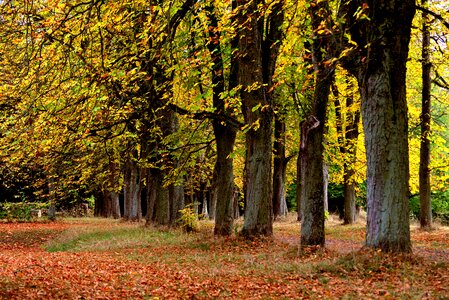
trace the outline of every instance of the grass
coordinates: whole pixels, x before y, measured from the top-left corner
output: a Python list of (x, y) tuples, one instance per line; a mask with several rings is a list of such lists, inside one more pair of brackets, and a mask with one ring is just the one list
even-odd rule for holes
[(141, 224), (130, 224), (114, 222), (112, 223), (101, 223), (90, 222), (84, 226), (72, 227), (45, 245), (45, 249), (50, 252), (67, 251), (115, 251), (128, 248), (139, 248), (151, 246), (156, 247), (177, 242), (176, 240), (179, 235), (175, 232), (166, 230), (154, 230), (143, 227)]

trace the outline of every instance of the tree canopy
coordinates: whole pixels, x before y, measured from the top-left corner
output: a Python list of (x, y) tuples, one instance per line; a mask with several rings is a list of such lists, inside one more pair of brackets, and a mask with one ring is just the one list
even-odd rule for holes
[[(245, 220), (242, 232), (245, 236), (271, 235), (273, 221), (295, 205), (302, 223), (301, 238), (303, 245), (324, 245), (325, 211), (334, 199), (329, 186), (341, 188), (344, 205), (339, 208), (345, 224), (354, 222), (359, 207), (366, 208), (368, 215), (367, 245), (392, 251), (410, 250), (409, 223), (410, 211), (415, 214), (413, 196), (424, 193), (419, 189), (424, 175), (428, 175), (428, 194), (441, 202), (440, 216), (449, 216), (449, 201), (445, 196), (449, 173), (446, 157), (449, 147), (449, 131), (446, 111), (449, 86), (447, 59), (448, 8), (444, 1), (430, 0), (424, 2), (389, 0), (378, 6), (372, 1), (209, 0), (43, 1), (5, 1), (0, 2), (0, 190), (2, 202), (50, 202), (60, 208), (67, 208), (95, 198), (96, 215), (139, 219), (143, 217), (150, 223), (175, 225), (185, 207), (215, 220), (215, 235), (231, 235), (234, 231), (233, 220), (243, 213)], [(422, 72), (428, 67), (429, 92), (432, 102), (429, 112), (423, 113), (422, 98), (425, 81)], [(419, 152), (424, 138), (428, 140), (429, 166), (419, 171), (424, 156)], [(423, 47), (424, 33), (429, 44)], [(420, 209), (433, 209), (428, 204)]]

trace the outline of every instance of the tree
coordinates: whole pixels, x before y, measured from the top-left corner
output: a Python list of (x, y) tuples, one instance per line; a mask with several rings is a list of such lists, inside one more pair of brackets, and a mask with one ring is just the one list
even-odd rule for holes
[(309, 9), (311, 20), (312, 33), (311, 52), (313, 65), (315, 73), (315, 79), (314, 90), (312, 98), (312, 108), (309, 114), (303, 122), (301, 126), (300, 163), (300, 190), (301, 192), (300, 197), (302, 213), (301, 238), (301, 247), (320, 245), (324, 246), (325, 241), (324, 226), (324, 160), (323, 156), (324, 150), (324, 139), (327, 105), (334, 74), (335, 68), (334, 64), (332, 60), (334, 56), (333, 45), (332, 16), (328, 1), (311, 1)]
[[(333, 84), (333, 93), (335, 98), (334, 102), (335, 104), (336, 126), (337, 136), (339, 148), (339, 158), (343, 164), (343, 181), (344, 199), (343, 212), (339, 213), (343, 215), (344, 224), (352, 224), (355, 222), (357, 213), (356, 208), (356, 194), (355, 167), (357, 156), (357, 142), (359, 134), (360, 110), (359, 103), (354, 93), (354, 78), (351, 78), (351, 75), (344, 72), (345, 79), (344, 86), (344, 92), (339, 91), (337, 84)], [(344, 105), (342, 104), (341, 97), (344, 101)]]
[(285, 184), (287, 165), (289, 161), (293, 156), (286, 157), (286, 126), (285, 121), (281, 118), (283, 118), (280, 111), (275, 115), (274, 128), (274, 135), (273, 152), (274, 156), (273, 163), (273, 198), (272, 202), (273, 208), (273, 215), (275, 219), (280, 216), (284, 216), (288, 213), (285, 195)]
[[(62, 179), (64, 175), (84, 184), (90, 179), (103, 191), (116, 190), (104, 182), (114, 181), (113, 185), (125, 182), (125, 218), (135, 219), (140, 217), (140, 193), (150, 165), (154, 169), (161, 169), (163, 179), (177, 164), (166, 144), (169, 135), (177, 130), (175, 112), (168, 108), (173, 80), (173, 46), (179, 24), (190, 9), (194, 1), (155, 1), (150, 4), (144, 1), (106, 3), (97, 1), (43, 4), (38, 1), (31, 5), (14, 2), (2, 3), (2, 12), (9, 14), (8, 20), (15, 24), (16, 29), (7, 34), (18, 43), (17, 57), (27, 61), (20, 64), (20, 74), (10, 77), (18, 82), (8, 95), (21, 95), (21, 105), (30, 107), (30, 119), (39, 120), (38, 132), (28, 125), (21, 138), (29, 147), (37, 149), (36, 154), (50, 166), (47, 177)], [(111, 171), (105, 155), (97, 145), (119, 136), (124, 137), (120, 145), (127, 145), (127, 149), (120, 148), (123, 159), (113, 169), (127, 171), (111, 181), (107, 175)], [(173, 198), (182, 202), (181, 189), (166, 185), (162, 186), (172, 191)], [(67, 168), (58, 167), (51, 161), (63, 160)], [(56, 193), (69, 180), (58, 180), (60, 183), (54, 189)], [(156, 145), (154, 152), (144, 151), (148, 144)], [(177, 210), (179, 206), (171, 204), (170, 209)], [(2, 30), (7, 25), (2, 23)], [(177, 214), (171, 211), (170, 216)], [(15, 121), (14, 127), (20, 123)]]
[(405, 77), (412, 21), (415, 13), (415, 0), (398, 1), (390, 0), (381, 2), (369, 0), (370, 1), (352, 1), (342, 6), (346, 16), (346, 23), (351, 39), (358, 44), (351, 61), (346, 60), (346, 66), (357, 78), (362, 100), (362, 116), (365, 139), (367, 162), (367, 228), (366, 245), (386, 251), (407, 252), (411, 251), (408, 198), (409, 163), (408, 148), (408, 124)]
[(242, 109), (246, 125), (246, 187), (245, 220), (242, 232), (244, 236), (267, 235), (272, 235), (272, 161), (272, 139), (273, 103), (272, 95), (273, 87), (273, 77), (282, 37), (280, 27), (283, 22), (283, 1), (274, 1), (269, 11), (262, 2), (255, 0), (237, 0), (237, 6), (238, 34), (239, 38), (238, 45), (238, 82), (241, 87), (240, 95), (242, 103)]
[(138, 158), (138, 153), (135, 148), (127, 153), (124, 165), (124, 186), (123, 190), (124, 194), (124, 208), (123, 219), (130, 221), (137, 221), (142, 218), (141, 197), (142, 188), (141, 167), (140, 169), (137, 162)]
[[(215, 225), (214, 234), (219, 235), (231, 235), (233, 231), (234, 209), (234, 185), (233, 162), (232, 154), (237, 133), (237, 129), (231, 122), (217, 119), (213, 119), (212, 123), (216, 142), (217, 154), (214, 170), (214, 177), (216, 204), (216, 208), (213, 214), (215, 217)], [(215, 113), (219, 114), (225, 117), (230, 117), (232, 113), (232, 107), (225, 102), (226, 98), (226, 94), (230, 94), (237, 86), (237, 67), (235, 58), (231, 58), (230, 67), (229, 82), (226, 89), (224, 64), (223, 59), (222, 45), (217, 15), (212, 5), (208, 4), (206, 7), (208, 22), (207, 27), (209, 40), (207, 46), (212, 64), (212, 100)], [(231, 51), (236, 47), (237, 38), (233, 37), (231, 41)], [(232, 8), (235, 9), (235, 1), (232, 1)]]
[[(431, 70), (432, 64), (430, 60), (430, 37), (429, 20), (427, 12), (422, 12), (422, 97), (421, 114), (420, 118), (421, 124), (420, 162), (419, 169), (419, 184), (420, 206), (420, 222), (421, 228), (427, 229), (432, 226), (431, 186), (430, 183), (430, 141), (431, 105)], [(426, 6), (429, 2), (426, 0), (422, 0), (422, 6)]]

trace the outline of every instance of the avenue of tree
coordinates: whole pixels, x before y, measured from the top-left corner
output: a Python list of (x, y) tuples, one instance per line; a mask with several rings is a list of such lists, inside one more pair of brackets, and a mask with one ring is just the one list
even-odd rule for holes
[[(234, 233), (234, 220), (244, 212), (243, 236), (272, 235), (273, 221), (287, 213), (286, 186), (295, 181), (298, 218), (301, 222), (301, 246), (325, 245), (324, 229), (329, 181), (343, 185), (344, 203), (340, 211), (345, 225), (355, 222), (359, 205), (367, 206), (366, 246), (394, 252), (411, 252), (409, 199), (414, 193), (420, 197), (420, 221), (423, 228), (432, 228), (432, 190), (443, 191), (449, 177), (449, 167), (445, 161), (449, 145), (445, 100), (449, 89), (447, 49), (449, 6), (438, 0), (356, 0), (344, 1), (310, 0), (238, 0), (216, 1), (179, 0), (71, 1), (50, 0), (22, 1), (0, 0), (0, 189), (5, 201), (43, 201), (63, 207), (93, 196), (96, 216), (141, 220), (158, 225), (176, 225), (185, 206), (215, 220), (214, 234), (226, 236)], [(356, 198), (366, 185), (366, 202)]]

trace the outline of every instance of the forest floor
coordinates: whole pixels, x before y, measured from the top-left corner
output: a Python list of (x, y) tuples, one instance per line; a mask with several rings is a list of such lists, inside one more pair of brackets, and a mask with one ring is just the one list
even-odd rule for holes
[[(363, 222), (349, 227), (332, 218), (326, 225), (326, 247), (303, 252), (299, 251), (299, 225), (291, 217), (275, 223), (274, 237), (248, 241), (238, 237), (218, 238), (213, 236), (213, 222), (201, 221), (199, 233), (185, 234), (180, 231), (156, 228), (105, 219), (66, 219), (51, 223), (0, 223), (0, 299), (236, 299), (433, 299), (449, 299), (449, 227), (438, 226), (433, 231), (422, 231), (412, 225), (413, 255), (393, 255), (362, 248), (365, 233)], [(237, 231), (242, 224), (237, 222)]]

